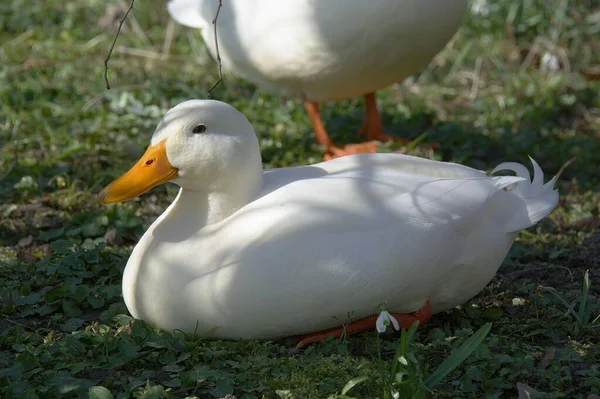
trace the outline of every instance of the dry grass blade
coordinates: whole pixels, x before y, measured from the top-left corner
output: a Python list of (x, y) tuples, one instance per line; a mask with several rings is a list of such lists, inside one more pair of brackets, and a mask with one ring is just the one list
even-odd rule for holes
[(169, 19), (165, 32), (165, 36), (162, 48), (161, 54), (163, 59), (168, 58), (169, 54), (175, 35), (176, 26), (173, 19)]

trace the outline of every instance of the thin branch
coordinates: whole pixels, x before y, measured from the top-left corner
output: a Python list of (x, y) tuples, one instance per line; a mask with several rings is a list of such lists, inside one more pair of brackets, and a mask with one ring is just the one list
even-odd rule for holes
[(104, 70), (104, 78), (106, 85), (107, 90), (110, 90), (110, 86), (108, 78), (108, 63), (110, 59), (120, 33), (123, 25), (127, 17), (132, 9), (134, 5), (135, 0), (131, 0), (129, 7), (123, 17), (119, 23), (117, 32), (111, 46), (107, 57), (104, 62), (105, 69)]
[[(129, 18), (128, 22), (131, 26), (133, 31), (144, 43), (147, 47), (152, 47), (152, 46), (151, 42), (141, 26), (137, 20), (137, 19), (133, 13)], [(125, 4), (121, 4), (121, 7), (122, 11), (127, 12), (127, 10)]]
[(222, 61), (220, 55), (217, 34), (217, 21), (222, 4), (222, 0), (218, 0), (218, 6), (215, 17), (212, 22), (214, 30), (215, 45), (216, 51), (216, 59), (218, 64), (219, 78), (217, 82), (209, 89), (207, 94), (209, 98), (211, 98), (211, 94), (218, 86), (222, 81)]

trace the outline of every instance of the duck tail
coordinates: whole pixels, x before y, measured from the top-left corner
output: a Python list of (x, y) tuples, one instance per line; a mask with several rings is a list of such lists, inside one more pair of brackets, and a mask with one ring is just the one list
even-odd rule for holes
[(513, 162), (504, 162), (495, 167), (491, 173), (495, 173), (501, 170), (510, 170), (515, 172), (520, 181), (510, 184), (503, 183), (503, 180), (510, 177), (499, 177), (498, 184), (502, 185), (504, 190), (520, 199), (520, 203), (524, 205), (522, 209), (514, 209), (508, 217), (505, 227), (507, 232), (515, 232), (529, 227), (537, 223), (551, 212), (557, 204), (559, 199), (558, 190), (553, 187), (562, 172), (572, 161), (567, 162), (551, 180), (544, 184), (544, 174), (541, 168), (535, 160), (530, 157), (530, 160), (533, 166), (534, 174), (532, 180), (528, 170), (524, 165)]

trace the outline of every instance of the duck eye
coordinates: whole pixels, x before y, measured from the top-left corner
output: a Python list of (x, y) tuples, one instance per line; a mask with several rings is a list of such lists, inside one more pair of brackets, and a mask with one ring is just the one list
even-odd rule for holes
[(191, 131), (196, 134), (204, 133), (206, 130), (206, 126), (201, 124), (194, 127), (195, 128)]

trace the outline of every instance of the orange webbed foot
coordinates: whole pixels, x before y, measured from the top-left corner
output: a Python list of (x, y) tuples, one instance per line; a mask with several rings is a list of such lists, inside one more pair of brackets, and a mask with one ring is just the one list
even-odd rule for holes
[[(313, 343), (324, 340), (330, 337), (339, 337), (343, 335), (350, 335), (371, 329), (375, 329), (377, 320), (380, 315), (372, 315), (352, 322), (345, 326), (336, 327), (329, 329), (307, 334), (300, 336), (300, 339), (296, 346), (297, 350)], [(432, 308), (428, 300), (423, 307), (413, 313), (390, 313), (391, 316), (395, 318), (401, 328), (408, 329), (416, 320), (421, 325), (425, 323), (431, 318), (432, 312)]]
[(350, 155), (365, 153), (376, 153), (378, 143), (375, 141), (360, 143), (348, 144), (343, 147), (333, 146), (328, 147), (326, 152), (324, 155), (324, 160), (328, 161), (329, 160), (345, 156)]
[(381, 126), (378, 126), (374, 128), (370, 128), (366, 120), (359, 130), (359, 136), (364, 137), (368, 140), (373, 141), (378, 141), (383, 143), (391, 141), (399, 142), (405, 145), (411, 142), (411, 139), (391, 135), (384, 132)]

